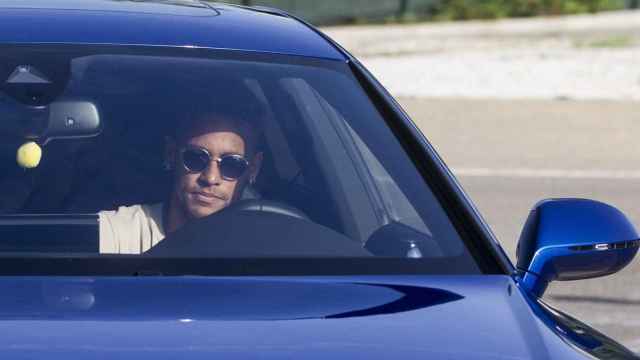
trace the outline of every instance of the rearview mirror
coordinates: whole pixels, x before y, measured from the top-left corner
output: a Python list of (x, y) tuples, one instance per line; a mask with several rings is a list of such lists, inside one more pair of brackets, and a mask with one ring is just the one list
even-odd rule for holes
[(44, 133), (40, 136), (46, 141), (57, 139), (82, 138), (97, 136), (101, 130), (101, 125), (98, 110), (94, 103), (89, 101), (75, 100), (67, 100), (65, 101), (57, 101), (52, 103), (48, 106), (49, 110), (48, 123)]
[(622, 212), (612, 206), (596, 201), (584, 199), (552, 199), (539, 202), (531, 212), (526, 222), (518, 244), (517, 255), (517, 267), (521, 274), (522, 284), (525, 289), (537, 297), (542, 296), (549, 282), (556, 280), (576, 280), (603, 276), (617, 272), (629, 263), (638, 251), (639, 240), (638, 233)]
[(16, 134), (35, 140), (42, 144), (55, 139), (87, 138), (99, 135), (102, 129), (98, 108), (92, 101), (75, 99), (68, 99), (52, 102), (45, 106), (27, 106), (21, 105), (10, 107), (8, 111), (4, 111), (0, 116), (7, 128), (13, 128)]

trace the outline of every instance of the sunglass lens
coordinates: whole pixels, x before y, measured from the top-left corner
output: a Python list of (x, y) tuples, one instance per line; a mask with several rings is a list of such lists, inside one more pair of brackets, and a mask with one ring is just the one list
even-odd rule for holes
[(188, 149), (183, 152), (183, 162), (186, 168), (191, 171), (198, 172), (203, 171), (208, 166), (209, 160), (209, 155), (204, 151), (196, 149)]
[(248, 162), (241, 156), (230, 155), (228, 156), (223, 156), (220, 161), (220, 170), (223, 177), (230, 179), (238, 179), (244, 174), (248, 167)]

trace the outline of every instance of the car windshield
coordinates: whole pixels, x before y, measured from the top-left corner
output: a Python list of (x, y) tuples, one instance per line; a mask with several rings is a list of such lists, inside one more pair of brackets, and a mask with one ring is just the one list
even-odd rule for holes
[(37, 263), (38, 273), (58, 273), (56, 259), (81, 259), (84, 263), (72, 273), (119, 274), (124, 261), (143, 273), (147, 263), (157, 273), (218, 273), (242, 263), (247, 274), (305, 272), (305, 266), (317, 273), (380, 273), (407, 272), (451, 274), (482, 273), (477, 257), (461, 239), (430, 187), (345, 62), (219, 50), (99, 46), (4, 46), (0, 56), (0, 240), (1, 272), (22, 274)]

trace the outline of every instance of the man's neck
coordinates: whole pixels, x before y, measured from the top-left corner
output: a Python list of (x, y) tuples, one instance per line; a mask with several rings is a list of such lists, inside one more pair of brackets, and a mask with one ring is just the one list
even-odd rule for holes
[(172, 196), (171, 199), (164, 205), (163, 212), (163, 223), (164, 229), (166, 234), (171, 233), (175, 231), (183, 225), (186, 221), (186, 217), (183, 211), (179, 207), (175, 206), (175, 200)]

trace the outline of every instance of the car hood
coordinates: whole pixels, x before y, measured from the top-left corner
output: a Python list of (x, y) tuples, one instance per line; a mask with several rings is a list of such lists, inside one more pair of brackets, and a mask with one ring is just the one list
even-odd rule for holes
[(299, 357), (324, 359), (328, 357), (407, 358), (513, 359), (526, 358), (572, 357), (576, 355), (535, 314), (530, 305), (509, 276), (490, 276), (278, 277), (233, 278), (217, 277), (176, 277), (100, 278), (12, 277), (0, 279), (0, 358), (93, 358), (107, 356), (111, 358), (209, 358), (213, 356), (245, 358), (250, 357), (268, 358)]

